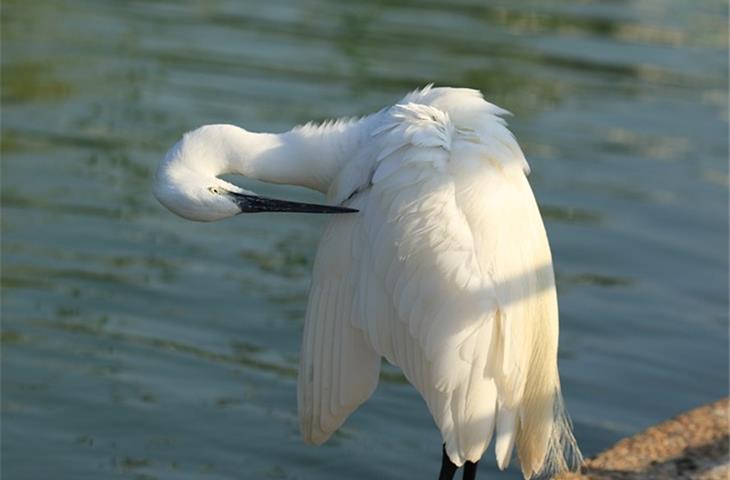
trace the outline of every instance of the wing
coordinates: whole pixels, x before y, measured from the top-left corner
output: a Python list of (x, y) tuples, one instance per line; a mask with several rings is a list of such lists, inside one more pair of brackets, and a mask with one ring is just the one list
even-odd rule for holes
[(499, 318), (499, 304), (496, 290), (489, 273), (483, 269), (477, 258), (471, 229), (457, 202), (457, 187), (451, 162), (455, 128), (444, 111), (421, 104), (404, 104), (391, 108), (388, 119), (374, 132), (378, 153), (369, 191), (361, 211), (363, 232), (356, 240), (355, 248), (366, 258), (369, 268), (361, 270), (356, 297), (359, 325), (376, 351), (401, 368), (408, 379), (423, 396), (444, 439), (449, 456), (456, 464), (478, 460), (491, 439), (497, 411), (497, 392), (495, 380), (485, 372), (492, 344), (499, 341), (493, 337)]
[(377, 385), (380, 368), (380, 356), (369, 346), (360, 330), (355, 327), (357, 312), (354, 307), (355, 275), (360, 265), (351, 248), (353, 234), (359, 227), (359, 220), (353, 215), (334, 216), (328, 225), (320, 242), (315, 262), (303, 335), (298, 383), (298, 405), (301, 431), (305, 441), (317, 444), (323, 443), (361, 403), (369, 398)]
[[(454, 463), (478, 460), (496, 431), (495, 451), (500, 469), (507, 465), (516, 444), (523, 473), (527, 478), (541, 471), (564, 470), (581, 460), (562, 408), (557, 363), (558, 311), (550, 251), (541, 217), (525, 175), (530, 171), (519, 146), (498, 115), (505, 112), (485, 101), (473, 90), (428, 88), (405, 97), (413, 102), (395, 106), (375, 134), (381, 141), (363, 219), (365, 249), (370, 255), (369, 283), (361, 276), (356, 298), (363, 330), (376, 351), (400, 366), (425, 399), (445, 440), (447, 452)], [(371, 310), (389, 299), (390, 309)]]
[(354, 197), (352, 206), (361, 210), (360, 214), (334, 217), (324, 233), (316, 258), (301, 352), (298, 391), (300, 422), (305, 441), (322, 444), (359, 404), (368, 399), (376, 385), (381, 355), (402, 369), (407, 378), (422, 394), (447, 444), (451, 459), (460, 464), (466, 459), (478, 460), (489, 442), (494, 428), (497, 397), (495, 382), (483, 374), (489, 348), (477, 348), (477, 344), (490, 346), (498, 309), (493, 285), (476, 260), (469, 227), (455, 202), (455, 184), (447, 168), (450, 135), (448, 117), (436, 109), (423, 109), (419, 106), (391, 108), (391, 121), (374, 132), (373, 144), (378, 167), (372, 171), (370, 188)]
[[(363, 232), (356, 237), (353, 249), (365, 258), (356, 290), (357, 321), (374, 350), (399, 367), (423, 396), (443, 436), (449, 456), (456, 463), (479, 460), (496, 431), (495, 449), (499, 466), (505, 468), (517, 441), (524, 470), (529, 475), (542, 468), (553, 426), (553, 399), (556, 386), (557, 310), (549, 249), (539, 213), (525, 176), (526, 164), (519, 147), (496, 114), (502, 111), (468, 93), (469, 100), (447, 101), (454, 91), (448, 90), (445, 96), (429, 91), (431, 105), (408, 103), (391, 108), (381, 127), (374, 131), (375, 165), (361, 211)], [(434, 104), (456, 106), (453, 113), (459, 123)]]
[[(554, 399), (560, 397), (557, 373), (557, 308), (549, 248), (537, 207), (525, 177), (528, 168), (517, 143), (497, 115), (503, 112), (470, 91), (427, 89), (384, 112), (367, 145), (358, 155), (371, 166), (364, 169), (360, 162), (355, 170), (366, 182), (335, 179), (329, 196), (339, 202), (349, 197), (360, 214), (334, 219), (319, 250), (304, 342), (300, 398), (304, 435), (317, 442), (327, 437), (357, 405), (372, 393), (379, 354), (401, 368), (409, 382), (420, 392), (442, 434), (449, 457), (456, 464), (480, 459), (496, 431), (495, 446), (499, 467), (505, 468), (516, 443), (524, 473), (529, 476), (543, 468), (555, 433)], [(331, 343), (340, 331), (356, 340), (360, 353), (351, 353)], [(352, 355), (366, 359), (349, 367), (335, 366)], [(347, 402), (331, 402), (331, 398), (342, 398), (349, 388), (357, 389)], [(333, 277), (330, 272), (339, 261), (345, 270)], [(352, 380), (360, 375), (370, 381)], [(330, 399), (330, 411), (323, 406)], [(324, 436), (315, 439), (311, 431)]]

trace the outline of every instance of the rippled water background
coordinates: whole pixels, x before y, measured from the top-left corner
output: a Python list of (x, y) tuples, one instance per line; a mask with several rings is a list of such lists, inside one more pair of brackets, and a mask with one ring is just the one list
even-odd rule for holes
[[(561, 368), (566, 399), (582, 447), (589, 455), (659, 420), (727, 394), (728, 359), (727, 206), (727, 7), (725, 1), (487, 2), (391, 1), (96, 1), (4, 0), (2, 7), (2, 469), (4, 479), (215, 479), (436, 478), (441, 442), (423, 403), (394, 370), (388, 369), (375, 396), (322, 448), (307, 447), (299, 440), (295, 388), (298, 348), (313, 255), (325, 219), (301, 215), (258, 215), (212, 224), (187, 223), (163, 210), (150, 195), (150, 173), (165, 151), (185, 131), (206, 123), (235, 123), (253, 130), (280, 131), (307, 120), (368, 113), (429, 82), (479, 88), (494, 102), (513, 111), (512, 125), (533, 167), (532, 179), (554, 248), (561, 307)], [(256, 185), (259, 192), (315, 201), (318, 195), (302, 190)], [(485, 457), (482, 476), (492, 477), (492, 452)], [(498, 478), (519, 478), (514, 469)]]

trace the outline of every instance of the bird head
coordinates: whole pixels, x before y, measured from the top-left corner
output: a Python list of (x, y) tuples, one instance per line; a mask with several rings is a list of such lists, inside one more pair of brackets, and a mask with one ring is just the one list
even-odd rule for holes
[[(296, 202), (263, 197), (217, 177), (227, 173), (241, 173), (232, 168), (229, 158), (234, 155), (245, 155), (245, 152), (230, 153), (230, 146), (221, 142), (216, 130), (219, 126), (200, 128), (187, 134), (168, 151), (158, 168), (154, 178), (153, 193), (160, 203), (174, 213), (186, 219), (205, 222), (218, 220), (244, 213), (269, 212), (340, 213), (349, 213), (358, 211), (345, 207)], [(242, 133), (249, 134), (240, 128)]]

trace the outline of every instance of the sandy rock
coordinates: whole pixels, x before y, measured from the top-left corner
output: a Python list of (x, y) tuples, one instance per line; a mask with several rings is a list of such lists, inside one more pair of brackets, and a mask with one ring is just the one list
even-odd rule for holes
[(730, 461), (728, 433), (729, 427), (730, 399), (726, 398), (682, 414), (617, 443), (612, 447), (594, 458), (587, 459), (581, 473), (559, 476), (558, 480), (618, 480), (659, 479), (726, 480), (730, 479)]

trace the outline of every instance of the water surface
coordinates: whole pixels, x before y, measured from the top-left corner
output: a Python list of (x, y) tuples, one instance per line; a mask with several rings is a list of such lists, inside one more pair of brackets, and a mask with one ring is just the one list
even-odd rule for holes
[[(166, 212), (150, 195), (150, 177), (158, 160), (183, 132), (206, 123), (234, 123), (255, 130), (282, 131), (307, 120), (366, 114), (427, 83), (480, 88), (490, 100), (513, 111), (510, 123), (532, 164), (531, 180), (543, 210), (554, 251), (561, 306), (561, 367), (564, 391), (582, 449), (590, 455), (651, 424), (727, 393), (727, 200), (727, 6), (721, 1), (514, 2), (389, 0), (370, 2), (310, 0), (253, 2), (97, 1), (5, 0), (2, 14), (2, 469), (8, 479), (217, 479), (436, 478), (441, 441), (422, 401), (394, 370), (387, 368), (378, 391), (323, 448), (302, 445), (296, 417), (296, 374), (300, 336), (314, 251), (325, 219), (301, 215), (255, 215), (212, 224), (189, 223)], [(303, 190), (257, 185), (258, 192), (316, 201), (319, 196)], [(494, 475), (492, 453), (485, 456), (483, 476)], [(499, 478), (520, 478), (515, 468)]]

